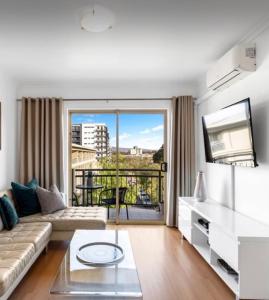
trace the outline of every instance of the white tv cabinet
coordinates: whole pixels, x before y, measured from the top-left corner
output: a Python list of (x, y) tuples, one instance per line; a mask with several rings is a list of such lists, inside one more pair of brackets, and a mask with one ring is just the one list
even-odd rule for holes
[[(235, 294), (237, 299), (269, 299), (269, 226), (254, 220), (223, 206), (213, 201), (197, 202), (195, 198), (191, 197), (180, 197), (178, 208), (178, 228), (182, 234), (193, 246), (229, 287)], [(220, 267), (217, 261), (220, 258), (224, 259), (238, 274), (238, 276), (229, 274)], [(209, 229), (208, 231), (197, 222), (200, 217), (209, 222)]]

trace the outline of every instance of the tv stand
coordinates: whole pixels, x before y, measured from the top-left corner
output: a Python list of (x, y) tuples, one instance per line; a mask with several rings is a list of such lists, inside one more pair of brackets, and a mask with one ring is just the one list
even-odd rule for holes
[[(197, 202), (195, 198), (191, 197), (180, 197), (178, 208), (178, 228), (183, 236), (199, 253), (235, 294), (237, 299), (269, 299), (269, 226), (261, 223), (225, 207), (213, 201)], [(218, 263), (221, 258), (234, 272), (228, 272)], [(201, 219), (210, 223), (208, 230), (197, 221)]]

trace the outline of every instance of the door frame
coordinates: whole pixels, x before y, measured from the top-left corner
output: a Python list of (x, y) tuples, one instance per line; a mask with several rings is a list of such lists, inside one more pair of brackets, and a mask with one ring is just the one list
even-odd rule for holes
[[(164, 161), (167, 162), (168, 156), (167, 133), (168, 127), (167, 120), (168, 122), (167, 115), (168, 111), (165, 109), (116, 109), (104, 110), (76, 109), (68, 110), (68, 165), (69, 163), (68, 172), (68, 191), (72, 198), (72, 141), (72, 114), (116, 114), (116, 147), (117, 159), (119, 154), (119, 118), (120, 114), (163, 114), (164, 118), (164, 134), (163, 138), (164, 146)], [(122, 224), (145, 225), (166, 225), (167, 201), (167, 172), (163, 173), (164, 179), (164, 215), (163, 220), (123, 220), (119, 218), (118, 209), (119, 211), (119, 198), (118, 181), (119, 169), (117, 164), (116, 169), (116, 181), (117, 185), (116, 196), (116, 216), (115, 220), (107, 220), (109, 224), (114, 224), (118, 225)], [(71, 204), (72, 206), (72, 199)]]

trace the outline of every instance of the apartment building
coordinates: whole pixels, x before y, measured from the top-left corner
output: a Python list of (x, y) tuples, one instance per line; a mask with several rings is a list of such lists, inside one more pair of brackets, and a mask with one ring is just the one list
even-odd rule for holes
[(139, 148), (138, 146), (134, 146), (134, 147), (130, 149), (129, 153), (131, 154), (129, 155), (136, 156), (142, 156), (143, 154), (143, 149)]
[(80, 124), (72, 124), (72, 143), (76, 144), (90, 148), (96, 149), (96, 158), (100, 158), (105, 157), (110, 155), (109, 136), (109, 132), (106, 124), (102, 123), (84, 123)]
[(97, 159), (96, 158), (96, 149), (94, 149), (76, 144), (72, 144), (72, 169), (83, 169), (96, 168), (98, 163)]

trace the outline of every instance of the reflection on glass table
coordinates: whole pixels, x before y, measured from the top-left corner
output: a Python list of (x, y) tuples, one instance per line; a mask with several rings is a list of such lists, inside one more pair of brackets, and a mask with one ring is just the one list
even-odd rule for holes
[[(114, 299), (142, 299), (142, 293), (136, 267), (133, 256), (132, 250), (127, 231), (101, 230), (77, 230), (74, 235), (69, 248), (60, 266), (58, 274), (50, 293), (54, 295), (54, 299), (61, 299), (68, 295), (68, 299)], [(77, 255), (79, 249), (84, 244), (100, 242), (114, 243), (120, 246), (124, 252), (124, 257), (119, 264), (106, 267), (93, 267), (85, 264), (78, 260)]]

